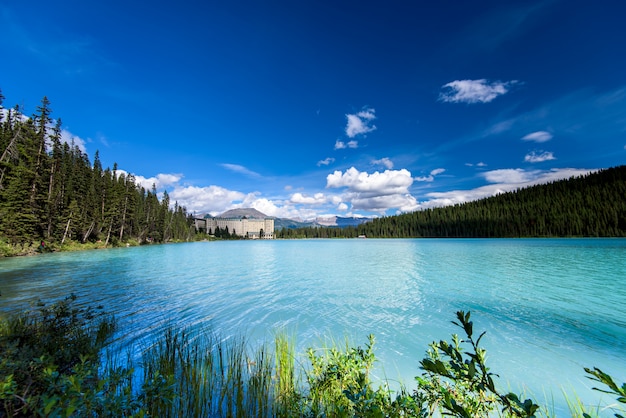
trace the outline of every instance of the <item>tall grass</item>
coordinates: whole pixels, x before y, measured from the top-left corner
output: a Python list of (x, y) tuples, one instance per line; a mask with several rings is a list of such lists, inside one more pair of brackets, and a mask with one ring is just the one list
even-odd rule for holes
[(144, 353), (143, 363), (145, 403), (147, 411), (151, 416), (168, 417), (198, 417), (217, 416), (240, 417), (267, 417), (274, 416), (274, 393), (280, 393), (275, 387), (274, 360), (265, 345), (250, 355), (244, 339), (221, 340), (212, 332), (193, 334), (187, 331), (179, 332), (168, 330), (156, 344)]
[[(469, 313), (457, 313), (457, 323), (467, 334), (463, 340), (454, 335), (451, 343), (444, 341), (434, 343), (421, 363), (422, 371), (412, 392), (402, 386), (394, 394), (384, 381), (379, 384), (372, 381), (370, 375), (376, 359), (374, 353), (375, 339), (371, 335), (364, 347), (332, 343), (328, 346), (307, 351), (304, 364), (299, 363), (294, 339), (284, 334), (276, 334), (272, 346), (265, 344), (251, 349), (244, 338), (224, 339), (209, 330), (167, 330), (143, 351), (141, 360), (132, 359), (133, 347), (127, 348), (126, 359), (109, 354), (101, 358), (103, 344), (115, 328), (111, 317), (71, 307), (72, 297), (48, 307), (44, 305), (29, 313), (0, 321), (0, 416), (159, 417), (415, 417), (443, 416), (470, 417), (497, 416), (513, 417), (554, 416), (554, 412), (512, 393), (501, 393), (492, 380), (495, 375), (484, 365), (485, 351), (478, 345), (483, 335), (473, 339)], [(568, 399), (572, 417), (623, 416), (626, 402), (626, 383), (619, 387), (608, 375), (597, 369), (585, 369), (590, 379), (602, 385), (600, 390), (617, 396), (617, 404), (589, 409), (576, 397)]]

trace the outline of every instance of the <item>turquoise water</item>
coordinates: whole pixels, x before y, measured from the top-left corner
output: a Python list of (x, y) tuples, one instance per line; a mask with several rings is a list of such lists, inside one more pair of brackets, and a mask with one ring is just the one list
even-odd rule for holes
[(574, 392), (585, 402), (598, 403), (601, 395), (590, 390), (593, 383), (584, 377), (583, 367), (600, 367), (623, 383), (626, 379), (626, 239), (498, 239), (367, 240), (296, 240), (207, 242), (40, 255), (35, 257), (0, 259), (0, 312), (18, 309), (38, 298), (47, 301), (76, 293), (79, 303), (103, 306), (118, 317), (125, 340), (149, 341), (155, 333), (167, 325), (207, 325), (224, 336), (245, 334), (252, 343), (269, 340), (280, 329), (296, 336), (300, 354), (308, 346), (321, 346), (329, 337), (341, 342), (347, 337), (356, 344), (364, 344), (369, 333), (376, 335), (379, 376), (411, 385), (430, 341), (448, 338), (459, 330), (451, 324), (457, 310), (471, 311), (475, 330), (487, 330), (484, 342), (492, 371), (500, 375), (499, 383), (516, 391), (527, 390), (543, 404), (547, 395), (558, 412), (565, 410), (561, 391)]

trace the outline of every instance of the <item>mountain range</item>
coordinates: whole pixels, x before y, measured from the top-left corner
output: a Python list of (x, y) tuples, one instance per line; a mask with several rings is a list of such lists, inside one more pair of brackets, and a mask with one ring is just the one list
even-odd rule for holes
[[(356, 226), (372, 220), (373, 218), (359, 217), (324, 216), (326, 217), (319, 217), (312, 221), (303, 221), (284, 218), (275, 218), (275, 230), (280, 230), (284, 228), (291, 229), (307, 227), (339, 227)], [(254, 208), (239, 208), (229, 210), (217, 216), (220, 218), (238, 218), (259, 219), (267, 218), (268, 216)], [(205, 218), (211, 217), (206, 215)]]

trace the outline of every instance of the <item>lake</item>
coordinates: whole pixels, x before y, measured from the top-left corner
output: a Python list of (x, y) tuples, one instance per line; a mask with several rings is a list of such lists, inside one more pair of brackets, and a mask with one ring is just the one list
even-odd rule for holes
[(583, 367), (599, 367), (620, 382), (626, 381), (626, 239), (347, 239), (343, 240), (282, 240), (205, 242), (48, 254), (32, 257), (0, 259), (0, 313), (14, 311), (39, 298), (47, 302), (74, 293), (84, 305), (102, 305), (119, 320), (122, 341), (148, 341), (165, 326), (208, 326), (223, 336), (246, 336), (251, 344), (270, 340), (279, 330), (295, 336), (300, 355), (308, 346), (320, 347), (331, 338), (341, 343), (347, 338), (356, 345), (365, 345), (369, 333), (376, 335), (376, 354), (380, 361), (377, 375), (413, 387), (413, 377), (420, 374), (419, 364), (432, 340), (449, 339), (451, 334), (462, 331), (451, 324), (457, 310), (471, 311), (475, 333), (486, 331), (483, 342), (488, 351), (488, 364), (500, 377), (497, 382), (518, 392), (528, 390), (539, 404), (552, 404), (557, 412), (567, 411), (562, 395), (563, 390), (593, 404), (614, 399), (590, 390), (594, 383), (585, 377)]

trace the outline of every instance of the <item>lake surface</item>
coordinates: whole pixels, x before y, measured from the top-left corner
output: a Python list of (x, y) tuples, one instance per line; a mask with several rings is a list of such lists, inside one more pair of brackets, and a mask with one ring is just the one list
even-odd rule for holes
[(585, 378), (583, 367), (599, 367), (621, 382), (626, 381), (626, 240), (620, 239), (358, 239), (352, 240), (294, 240), (205, 242), (40, 255), (35, 257), (0, 259), (0, 312), (15, 311), (40, 297), (45, 302), (75, 293), (82, 304), (102, 306), (118, 318), (125, 341), (148, 341), (166, 325), (209, 326), (223, 336), (244, 335), (252, 343), (271, 340), (274, 333), (283, 330), (296, 337), (299, 354), (309, 346), (321, 347), (330, 337), (342, 344), (346, 337), (356, 345), (365, 345), (369, 333), (375, 334), (380, 377), (399, 380), (411, 387), (429, 343), (462, 331), (451, 324), (457, 310), (471, 311), (475, 332), (488, 331), (483, 340), (491, 370), (500, 375), (498, 382), (516, 391), (529, 390), (537, 402), (553, 404), (558, 413), (566, 410), (561, 391), (574, 392), (585, 402), (595, 403), (614, 399), (591, 391), (592, 382)]

